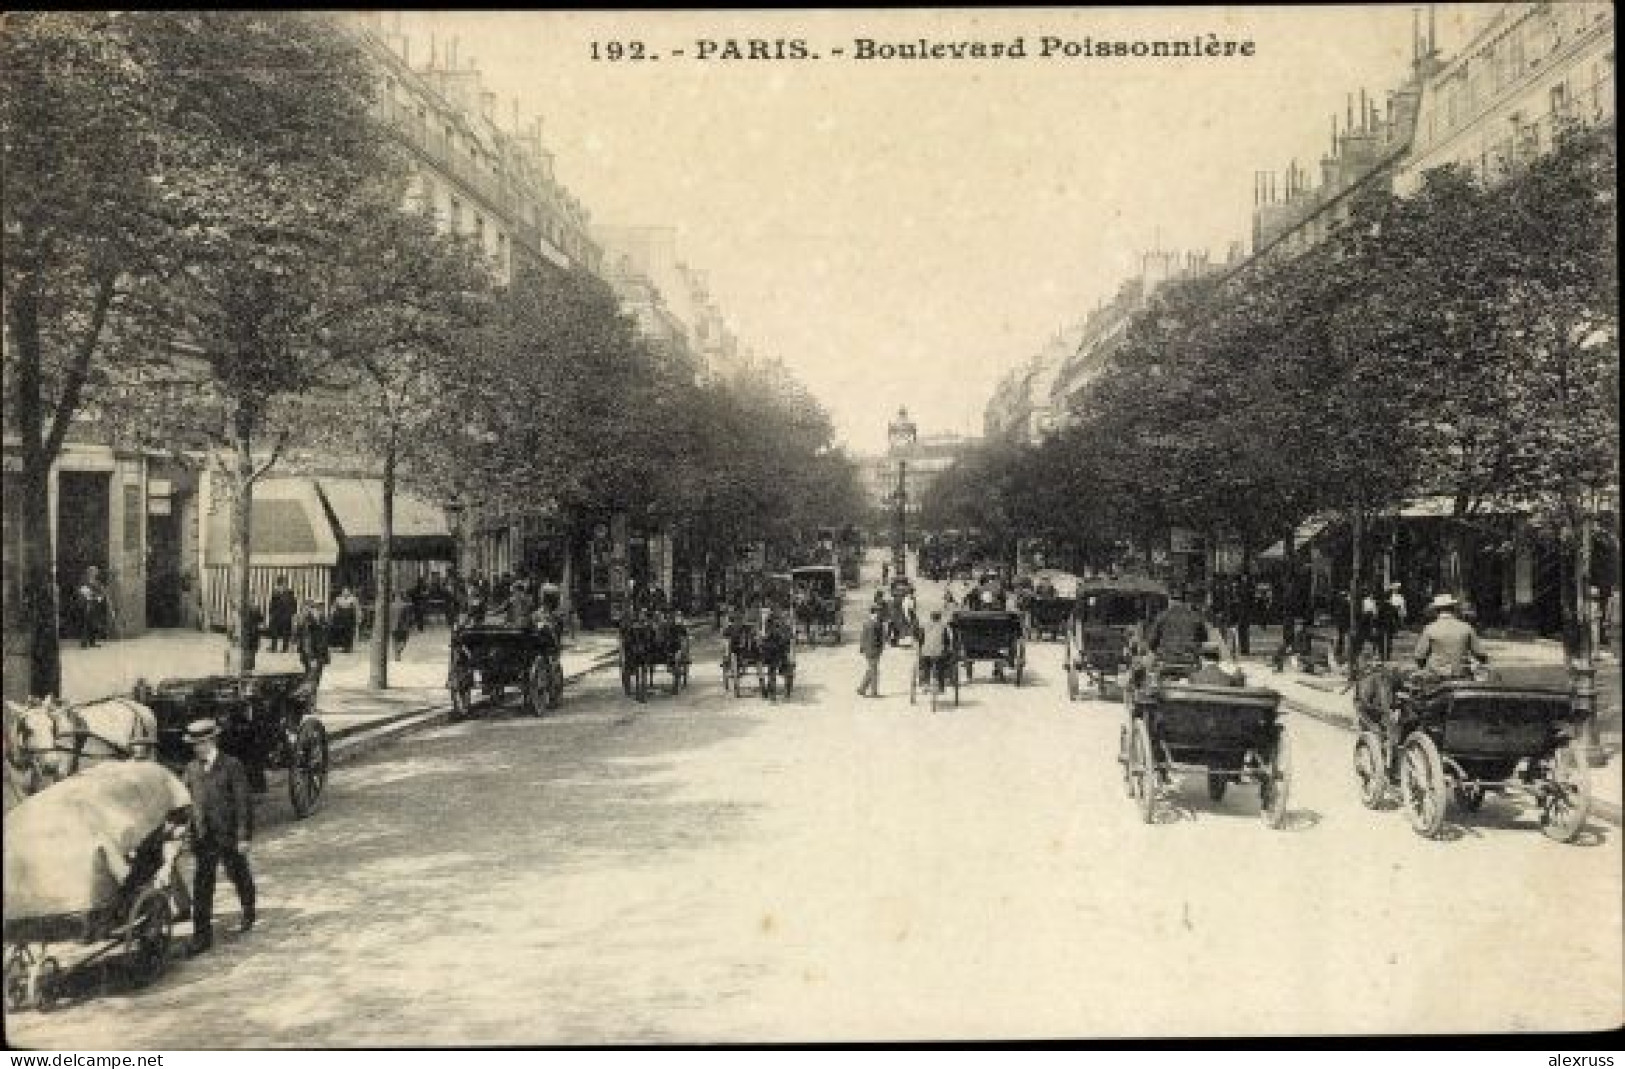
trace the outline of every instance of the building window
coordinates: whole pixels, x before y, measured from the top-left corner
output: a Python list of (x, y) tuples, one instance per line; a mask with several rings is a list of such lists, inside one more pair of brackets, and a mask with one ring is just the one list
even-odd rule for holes
[(1565, 83), (1559, 83), (1552, 86), (1549, 94), (1551, 115), (1556, 119), (1566, 118), (1569, 109), (1567, 87)]

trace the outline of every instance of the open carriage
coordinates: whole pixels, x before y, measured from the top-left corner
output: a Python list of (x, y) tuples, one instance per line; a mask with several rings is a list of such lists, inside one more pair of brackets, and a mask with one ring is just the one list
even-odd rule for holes
[(1155, 822), (1161, 796), (1175, 787), (1179, 773), (1194, 772), (1204, 774), (1210, 799), (1217, 804), (1233, 782), (1258, 785), (1261, 817), (1266, 826), (1279, 829), (1284, 823), (1291, 776), (1289, 739), (1279, 721), (1280, 695), (1265, 688), (1200, 685), (1185, 681), (1153, 679), (1130, 692), (1126, 721), (1120, 731), (1119, 758), (1125, 791), (1134, 800), (1145, 823)]
[(123, 760), (89, 768), (23, 801), (5, 816), (4, 892), (5, 996), (7, 1010), (50, 1009), (94, 968), (115, 965), (133, 987), (156, 980), (167, 964), (173, 925), (191, 912), (180, 867), (190, 800), (184, 785), (159, 763)]
[(1167, 586), (1152, 579), (1129, 577), (1080, 580), (1065, 631), (1068, 698), (1078, 701), (1085, 697), (1085, 687), (1093, 687), (1103, 698), (1112, 684), (1127, 671), (1143, 643), (1146, 626), (1169, 605)]
[(1019, 687), (1024, 679), (1026, 659), (1024, 628), (1021, 614), (1013, 611), (992, 610), (988, 611), (961, 611), (953, 614), (952, 625), (956, 640), (958, 664), (963, 667), (964, 677), (968, 682), (974, 675), (974, 666), (977, 661), (991, 662), (995, 679), (1003, 679), (1007, 670), (1013, 673), (1014, 684)]
[(1058, 595), (1033, 593), (1026, 601), (1030, 636), (1038, 640), (1061, 640), (1071, 619), (1075, 598)]
[(1584, 827), (1591, 805), (1589, 770), (1577, 742), (1579, 727), (1572, 697), (1566, 689), (1469, 678), (1442, 680), (1417, 673), (1402, 675), (1395, 669), (1378, 669), (1383, 675), (1361, 685), (1357, 699), (1361, 731), (1354, 747), (1354, 772), (1361, 799), (1368, 808), (1380, 808), (1395, 787), (1415, 832), (1429, 838), (1440, 835), (1451, 802), (1463, 813), (1476, 813), (1490, 793), (1524, 795), (1537, 804), (1541, 831), (1560, 842), (1572, 842)]
[(474, 691), (478, 686), (488, 701), (499, 702), (508, 686), (520, 688), (525, 710), (536, 717), (559, 706), (564, 684), (560, 655), (558, 630), (550, 623), (517, 625), (466, 623), (454, 628), (451, 637), (448, 685), (452, 706), (451, 719), (461, 719), (471, 715)]
[(284, 672), (166, 680), (137, 692), (136, 697), (155, 714), (158, 724), (158, 759), (174, 770), (183, 770), (194, 754), (185, 737), (187, 725), (198, 719), (212, 719), (221, 726), (220, 749), (241, 761), (256, 794), (267, 790), (266, 771), (285, 771), (289, 800), (297, 818), (306, 817), (320, 805), (329, 770), (329, 745), (326, 730), (316, 714), (316, 688), (303, 672)]
[(691, 663), (691, 637), (687, 626), (674, 615), (661, 613), (655, 615), (641, 614), (623, 619), (619, 631), (619, 652), (623, 693), (640, 702), (645, 701), (653, 688), (655, 669), (663, 668), (670, 674), (672, 695), (677, 694), (687, 685)]

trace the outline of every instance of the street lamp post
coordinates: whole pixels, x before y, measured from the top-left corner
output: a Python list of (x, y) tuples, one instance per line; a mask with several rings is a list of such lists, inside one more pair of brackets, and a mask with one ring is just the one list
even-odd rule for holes
[(917, 441), (917, 427), (910, 419), (905, 407), (900, 407), (897, 416), (888, 426), (888, 439), (891, 450), (898, 460), (898, 481), (895, 495), (896, 507), (896, 529), (893, 550), (893, 572), (899, 578), (906, 577), (906, 509), (907, 505), (906, 472), (907, 468), (905, 450)]
[(460, 580), (462, 574), (464, 549), (463, 542), (463, 517), (466, 507), (459, 492), (454, 490), (443, 506), (452, 530), (453, 546), (452, 575)]

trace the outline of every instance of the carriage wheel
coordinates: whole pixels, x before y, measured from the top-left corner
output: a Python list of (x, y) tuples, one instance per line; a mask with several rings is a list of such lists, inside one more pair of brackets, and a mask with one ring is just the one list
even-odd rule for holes
[(1221, 772), (1209, 771), (1207, 778), (1207, 792), (1210, 799), (1214, 804), (1221, 803), (1229, 783), (1229, 776)]
[(456, 721), (464, 719), (471, 715), (472, 708), (473, 676), (471, 671), (464, 666), (455, 666), (448, 687), (451, 702), (450, 719)]
[(1078, 701), (1081, 693), (1079, 675), (1069, 649), (1067, 653), (1067, 695), (1069, 701)]
[(795, 674), (794, 665), (786, 666), (784, 674), (784, 696), (788, 699), (791, 695), (793, 691)]
[(157, 889), (149, 889), (138, 898), (131, 910), (123, 945), (126, 966), (131, 980), (136, 986), (145, 986), (156, 980), (166, 966), (173, 919), (167, 894)]
[(1421, 732), (1414, 732), (1403, 746), (1400, 780), (1401, 793), (1413, 830), (1427, 838), (1437, 837), (1442, 828), (1444, 819), (1446, 787), (1442, 761), (1432, 738)]
[(540, 717), (548, 703), (548, 693), (551, 681), (551, 674), (542, 658), (536, 658), (531, 663), (525, 679), (522, 702), (524, 710), (533, 716)]
[(300, 724), (294, 740), (288, 772), (288, 785), (291, 804), (297, 817), (302, 819), (314, 811), (320, 803), (328, 772), (329, 752), (327, 734), (322, 724), (314, 719), (306, 719)]
[(1132, 793), (1137, 803), (1142, 821), (1149, 824), (1155, 821), (1157, 802), (1157, 790), (1155, 770), (1153, 766), (1152, 745), (1144, 719), (1138, 718), (1133, 723), (1130, 736), (1130, 758), (1129, 765), (1132, 782)]
[(557, 709), (562, 701), (564, 686), (564, 680), (562, 667), (559, 661), (555, 659), (549, 662), (549, 687), (546, 706), (549, 710)]
[(1273, 752), (1268, 761), (1260, 791), (1261, 816), (1266, 826), (1272, 829), (1280, 829), (1284, 824), (1290, 790), (1291, 770), (1291, 757), (1290, 736), (1282, 729), (1278, 734)]
[(1541, 803), (1540, 823), (1543, 833), (1559, 842), (1571, 842), (1584, 827), (1591, 805), (1591, 792), (1589, 770), (1576, 745), (1572, 743), (1559, 749), (1553, 754), (1550, 767), (1550, 781), (1546, 783)]
[(1381, 754), (1381, 745), (1371, 732), (1362, 732), (1355, 744), (1353, 755), (1354, 772), (1361, 802), (1366, 808), (1375, 810), (1381, 807), (1387, 794), (1388, 781)]

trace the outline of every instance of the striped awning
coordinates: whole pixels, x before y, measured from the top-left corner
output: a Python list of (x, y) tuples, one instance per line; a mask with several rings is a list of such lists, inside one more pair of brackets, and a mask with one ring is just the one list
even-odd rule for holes
[[(293, 568), (315, 566), (332, 567), (339, 559), (339, 543), (313, 480), (305, 477), (265, 478), (254, 485), (251, 524), (251, 564), (256, 567)], [(204, 564), (210, 567), (229, 565), (231, 557), (231, 501), (224, 496), (217, 498), (208, 520)]]
[[(358, 478), (324, 478), (319, 481), (320, 490), (335, 522), (343, 550), (346, 554), (369, 555), (377, 552), (382, 530), (383, 497), (381, 480)], [(397, 490), (393, 499), (391, 548), (393, 557), (404, 560), (452, 560), (454, 553), (454, 543), (443, 509), (410, 492)]]

